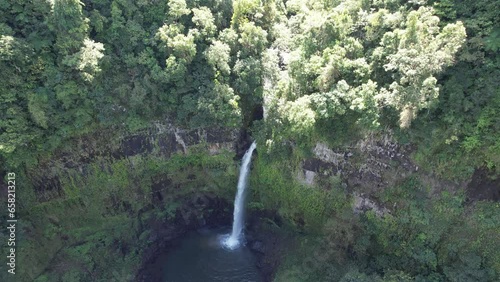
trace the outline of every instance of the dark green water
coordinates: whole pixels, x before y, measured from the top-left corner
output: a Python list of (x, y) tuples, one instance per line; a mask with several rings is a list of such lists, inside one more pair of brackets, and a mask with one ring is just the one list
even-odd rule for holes
[(162, 268), (160, 281), (167, 282), (221, 282), (225, 281), (230, 282), (261, 282), (262, 280), (256, 267), (256, 260), (253, 254), (247, 247), (243, 246), (235, 250), (229, 250), (222, 248), (220, 242), (222, 234), (228, 234), (231, 230), (219, 230), (203, 230), (187, 234), (180, 244), (170, 250), (165, 254), (159, 257), (155, 264)]

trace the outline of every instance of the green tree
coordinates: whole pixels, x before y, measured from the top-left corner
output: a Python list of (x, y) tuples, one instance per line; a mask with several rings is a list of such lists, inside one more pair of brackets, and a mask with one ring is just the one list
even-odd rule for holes
[(82, 7), (83, 3), (78, 0), (55, 0), (53, 6), (53, 16), (51, 20), (52, 25), (57, 35), (56, 44), (62, 56), (73, 54), (79, 51), (81, 47), (89, 27), (88, 19), (84, 16)]
[(99, 61), (103, 56), (104, 47), (102, 43), (95, 42), (87, 38), (83, 42), (84, 45), (81, 47), (80, 51), (72, 55), (67, 56), (63, 61), (64, 64), (77, 70), (81, 73), (83, 79), (87, 81), (92, 81), (94, 77), (97, 73), (101, 71), (99, 67)]
[(382, 60), (386, 71), (393, 72), (394, 81), (381, 89), (380, 97), (386, 104), (396, 108), (400, 111), (400, 127), (408, 128), (420, 109), (428, 108), (431, 104), (436, 102), (439, 92), (437, 81), (434, 75), (453, 63), (454, 56), (465, 40), (465, 29), (462, 23), (449, 24), (440, 30), (438, 17), (434, 16), (432, 8), (421, 7), (417, 10), (409, 13), (405, 23), (405, 29), (398, 29), (385, 33), (381, 41), (382, 46), (375, 49), (374, 54), (375, 60)]

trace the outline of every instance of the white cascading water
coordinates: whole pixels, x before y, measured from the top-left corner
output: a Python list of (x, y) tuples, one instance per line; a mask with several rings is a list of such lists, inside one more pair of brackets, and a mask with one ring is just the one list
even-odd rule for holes
[(227, 248), (234, 249), (238, 247), (242, 239), (242, 232), (244, 224), (244, 211), (245, 195), (245, 190), (247, 186), (247, 180), (250, 170), (251, 157), (253, 152), (256, 147), (256, 143), (254, 141), (243, 157), (238, 181), (237, 192), (234, 205), (234, 210), (232, 232), (228, 238), (224, 239), (223, 243)]

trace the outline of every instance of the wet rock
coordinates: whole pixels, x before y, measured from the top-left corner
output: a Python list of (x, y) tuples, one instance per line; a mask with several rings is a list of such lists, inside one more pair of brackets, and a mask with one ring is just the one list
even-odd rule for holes
[(128, 156), (126, 157), (133, 156), (139, 154), (149, 153), (152, 151), (153, 147), (152, 143), (151, 143), (149, 138), (147, 136), (139, 135), (134, 135), (136, 136), (131, 136), (124, 139), (121, 144), (120, 150), (124, 156)]
[(466, 191), (467, 199), (472, 202), (480, 200), (488, 200), (500, 202), (500, 178), (496, 178), (496, 179), (492, 177), (493, 173), (489, 171), (485, 168), (482, 168), (475, 171), (470, 182), (467, 186)]

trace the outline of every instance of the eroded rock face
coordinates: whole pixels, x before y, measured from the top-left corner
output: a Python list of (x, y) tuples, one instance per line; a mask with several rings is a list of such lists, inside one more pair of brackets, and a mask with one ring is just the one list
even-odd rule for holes
[[(33, 207), (45, 202), (43, 211), (23, 234), (28, 243), (35, 242), (44, 246), (44, 252), (23, 257), (32, 267), (23, 280), (31, 280), (48, 270), (53, 260), (57, 263), (65, 261), (63, 248), (71, 249), (76, 244), (91, 242), (94, 238), (91, 232), (102, 232), (101, 228), (91, 224), (91, 216), (100, 219), (120, 217), (120, 226), (126, 226), (128, 231), (125, 237), (109, 231), (116, 245), (120, 246), (122, 256), (116, 257), (125, 265), (137, 254), (146, 260), (155, 254), (155, 250), (190, 229), (205, 225), (230, 223), (232, 205), (214, 194), (222, 189), (225, 179), (219, 178), (215, 180), (202, 178), (216, 170), (179, 169), (174, 176), (172, 171), (141, 166), (167, 160), (175, 154), (207, 153), (213, 155), (234, 151), (238, 138), (238, 130), (220, 128), (188, 130), (165, 123), (153, 123), (149, 128), (133, 133), (112, 128), (101, 129), (80, 137), (69, 140), (50, 156), (40, 156), (37, 166), (27, 167), (22, 179), (27, 191), (33, 195), (29, 204)], [(82, 217), (81, 228), (85, 228), (85, 236), (81, 234), (71, 220)], [(50, 238), (36, 235), (51, 230), (57, 225), (58, 232)], [(106, 262), (96, 265), (96, 272), (106, 273)], [(102, 247), (103, 252), (115, 248), (114, 243)], [(110, 231), (117, 222), (112, 219)], [(141, 238), (134, 241), (130, 236)]]
[(381, 217), (390, 212), (389, 211), (388, 209), (379, 205), (374, 201), (357, 193), (354, 193), (353, 213), (358, 214), (363, 213), (370, 210), (374, 211), (377, 216)]
[(303, 169), (305, 170), (300, 171), (298, 176), (297, 177), (300, 183), (304, 184), (308, 186), (312, 186), (316, 183), (314, 181), (316, 174), (316, 172), (309, 170)]
[(302, 166), (305, 175), (301, 179), (304, 184), (313, 185), (312, 181), (305, 181), (307, 171), (319, 174), (319, 177), (335, 175), (338, 175), (347, 182), (348, 186), (354, 190), (360, 190), (363, 192), (369, 192), (376, 188), (382, 188), (394, 184), (397, 180), (419, 170), (418, 167), (414, 165), (409, 157), (411, 149), (409, 146), (403, 146), (394, 142), (391, 133), (380, 136), (370, 135), (360, 141), (351, 148), (337, 150), (330, 148), (325, 143), (317, 143), (312, 151), (315, 157), (303, 161)]
[[(163, 124), (155, 123), (156, 132), (151, 133), (152, 140), (159, 139), (169, 140), (163, 144), (174, 144), (173, 151), (180, 151), (187, 153), (190, 146), (201, 144), (207, 144), (208, 149), (211, 154), (216, 154), (223, 150), (227, 150), (234, 151), (236, 147), (238, 139), (239, 130), (232, 130), (221, 128), (212, 128), (188, 130), (169, 124)], [(160, 143), (160, 151), (162, 147)]]
[(345, 154), (337, 153), (332, 150), (325, 144), (318, 142), (315, 147), (314, 146), (313, 152), (317, 158), (325, 162), (330, 163), (337, 165), (342, 161), (343, 161), (344, 155)]
[[(318, 142), (312, 150), (314, 157), (304, 160), (301, 165), (301, 169), (297, 175), (297, 180), (301, 183), (308, 186), (321, 186), (320, 183), (329, 183), (328, 179), (332, 177), (338, 177), (354, 197), (353, 212), (358, 213), (372, 210), (380, 217), (390, 211), (380, 205), (372, 198), (375, 193), (387, 187), (397, 185), (400, 180), (418, 172), (419, 168), (409, 157), (413, 149), (411, 145), (398, 144), (389, 130), (383, 133), (371, 134), (349, 147), (339, 148), (330, 148), (327, 144)], [(432, 176), (424, 174), (419, 176), (423, 183), (431, 188), (431, 193), (436, 193), (443, 189), (455, 190), (463, 184), (447, 183)], [(323, 184), (322, 188), (330, 189)]]
[[(167, 123), (155, 122), (150, 128), (139, 133), (123, 136), (108, 135), (110, 132), (96, 132), (91, 135), (72, 140), (72, 145), (70, 151), (61, 151), (48, 160), (42, 161), (36, 169), (27, 172), (35, 190), (38, 202), (44, 202), (63, 197), (65, 193), (61, 187), (59, 177), (70, 170), (78, 171), (83, 175), (87, 175), (89, 164), (101, 159), (116, 160), (131, 158), (138, 156), (153, 156), (168, 158), (175, 153), (181, 153), (188, 154), (191, 147), (202, 144), (210, 155), (216, 155), (226, 151), (235, 151), (237, 146), (239, 130), (219, 128), (188, 130)], [(103, 166), (101, 170), (108, 171), (109, 167)]]

